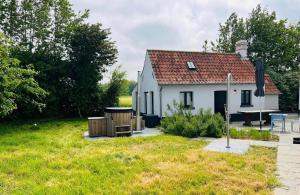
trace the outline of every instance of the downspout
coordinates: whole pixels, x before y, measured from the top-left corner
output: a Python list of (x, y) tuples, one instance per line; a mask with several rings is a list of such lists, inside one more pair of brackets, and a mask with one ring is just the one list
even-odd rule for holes
[(162, 118), (162, 87), (161, 85), (159, 90), (160, 104), (160, 118)]
[(141, 124), (140, 109), (140, 92), (141, 88), (140, 77), (140, 71), (138, 71), (137, 86), (137, 98), (136, 102), (137, 100), (136, 116), (137, 123), (136, 124), (136, 129), (137, 131), (141, 131)]

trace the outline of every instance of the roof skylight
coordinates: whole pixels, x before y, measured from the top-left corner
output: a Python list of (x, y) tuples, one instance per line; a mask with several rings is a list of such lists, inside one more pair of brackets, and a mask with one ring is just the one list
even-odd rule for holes
[(187, 62), (188, 68), (193, 70), (196, 69), (196, 68), (193, 62), (189, 61)]

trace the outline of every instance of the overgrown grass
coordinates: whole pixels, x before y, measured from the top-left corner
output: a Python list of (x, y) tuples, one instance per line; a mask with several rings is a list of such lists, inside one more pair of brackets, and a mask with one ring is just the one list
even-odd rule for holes
[(271, 141), (279, 141), (279, 137), (278, 136), (273, 134), (269, 131), (258, 131), (257, 129), (253, 128), (249, 128), (238, 130), (235, 128), (231, 128), (230, 131), (230, 137), (234, 139), (250, 139), (254, 140)]
[(132, 105), (132, 97), (130, 96), (120, 96), (119, 99), (119, 103), (118, 103), (120, 107), (131, 107)]
[(239, 155), (208, 152), (203, 149), (207, 142), (180, 137), (163, 135), (154, 137), (140, 138), (119, 138), (91, 141), (84, 139), (81, 134), (87, 129), (87, 120), (57, 120), (55, 121), (41, 122), (34, 126), (30, 124), (2, 123), (0, 127), (0, 194), (133, 194), (184, 194), (188, 193), (207, 194), (271, 194), (272, 190), (277, 184), (275, 175), (276, 149), (260, 147), (252, 147), (246, 155)]

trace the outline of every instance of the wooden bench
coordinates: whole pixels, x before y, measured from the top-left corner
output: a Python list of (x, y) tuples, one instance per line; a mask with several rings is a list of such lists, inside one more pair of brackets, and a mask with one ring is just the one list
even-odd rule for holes
[(117, 125), (119, 126), (115, 126), (115, 134), (118, 135), (130, 134), (131, 136), (132, 132), (131, 129), (131, 125)]

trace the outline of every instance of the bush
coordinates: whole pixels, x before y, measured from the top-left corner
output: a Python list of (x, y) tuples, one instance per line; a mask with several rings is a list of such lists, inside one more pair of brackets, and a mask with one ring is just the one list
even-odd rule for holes
[(280, 138), (276, 135), (274, 135), (269, 131), (259, 131), (253, 128), (249, 128), (240, 130), (238, 130), (235, 128), (231, 128), (230, 131), (230, 137), (234, 139), (250, 139), (255, 140), (270, 141), (278, 141), (279, 139)]
[(188, 137), (206, 136), (207, 137), (221, 137), (223, 133), (225, 127), (225, 123), (223, 117), (219, 114), (211, 114), (211, 111), (209, 110), (204, 111), (203, 109), (199, 110), (198, 114), (192, 115), (191, 111), (186, 109), (180, 104), (173, 102), (173, 108), (168, 104), (168, 110), (170, 114), (166, 113), (166, 117), (161, 121), (161, 126), (164, 132), (170, 134), (178, 135)]

